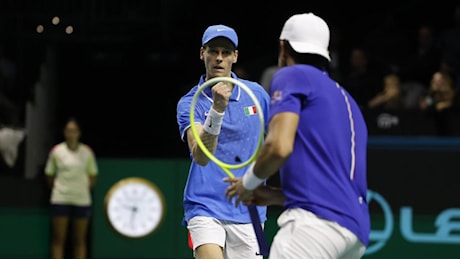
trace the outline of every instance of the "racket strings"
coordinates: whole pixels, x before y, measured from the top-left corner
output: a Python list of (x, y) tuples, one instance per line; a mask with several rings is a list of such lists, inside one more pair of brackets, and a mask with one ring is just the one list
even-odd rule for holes
[[(205, 140), (210, 137), (205, 134), (199, 135), (193, 124), (191, 128), (194, 136), (198, 144), (205, 154), (215, 163), (221, 167), (233, 170), (239, 169), (248, 165), (255, 159), (263, 139), (264, 127), (264, 116), (259, 102), (257, 98), (250, 88), (243, 83), (232, 78), (223, 77), (211, 79), (202, 84), (195, 93), (191, 101), (190, 118), (192, 122), (195, 122), (195, 111), (206, 116), (206, 113), (212, 104), (207, 103), (210, 99), (203, 100), (203, 91), (221, 81), (227, 81), (239, 86), (239, 95), (237, 99), (230, 100), (229, 104), (225, 112), (224, 121), (218, 137), (211, 140)], [(212, 144), (213, 140), (218, 142), (216, 149), (214, 151)]]
[(256, 115), (246, 115), (243, 108), (239, 105), (234, 107), (228, 107), (229, 113), (226, 113), (227, 118), (223, 120), (228, 120), (221, 130), (221, 134), (219, 137), (219, 144), (217, 148), (220, 151), (214, 155), (221, 161), (228, 164), (239, 164), (248, 161), (253, 156), (257, 149), (261, 127)]

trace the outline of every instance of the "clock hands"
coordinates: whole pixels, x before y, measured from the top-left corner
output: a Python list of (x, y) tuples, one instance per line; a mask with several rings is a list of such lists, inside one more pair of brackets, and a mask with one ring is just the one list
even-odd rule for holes
[(109, 222), (116, 231), (122, 235), (133, 238), (139, 238), (151, 233), (158, 227), (163, 217), (163, 205), (162, 194), (157, 189), (154, 184), (147, 180), (135, 177), (129, 177), (121, 180), (111, 187), (106, 196), (106, 211)]
[(138, 214), (136, 214), (138, 210), (139, 209), (135, 206), (133, 206), (131, 207), (131, 211), (130, 220), (131, 228), (134, 229), (134, 222), (135, 216)]
[(135, 206), (127, 205), (123, 204), (122, 207), (130, 211), (136, 210), (135, 209), (134, 210)]

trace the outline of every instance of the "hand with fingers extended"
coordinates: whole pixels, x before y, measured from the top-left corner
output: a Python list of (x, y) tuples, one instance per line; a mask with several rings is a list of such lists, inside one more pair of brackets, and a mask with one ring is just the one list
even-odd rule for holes
[(231, 202), (234, 197), (236, 197), (235, 206), (237, 206), (241, 203), (247, 206), (253, 203), (259, 206), (269, 206), (273, 205), (282, 206), (285, 200), (285, 198), (282, 192), (281, 188), (269, 186), (261, 185), (252, 191), (246, 190), (242, 184), (242, 178), (225, 178), (224, 181), (230, 183), (230, 186), (226, 190), (225, 194), (228, 198), (228, 201)]
[(224, 178), (224, 182), (226, 182), (230, 183), (230, 186), (226, 189), (226, 193), (225, 193), (228, 198), (229, 203), (230, 202), (232, 201), (235, 196), (236, 198), (235, 203), (235, 207), (238, 207), (239, 204), (242, 203), (245, 205), (251, 204), (252, 199), (252, 191), (248, 190), (245, 189), (242, 183), (242, 178)]

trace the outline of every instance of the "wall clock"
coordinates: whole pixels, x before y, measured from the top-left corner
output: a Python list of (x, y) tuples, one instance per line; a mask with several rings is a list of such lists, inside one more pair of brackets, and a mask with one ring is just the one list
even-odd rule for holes
[(138, 177), (129, 177), (120, 180), (111, 187), (107, 193), (105, 199), (105, 210), (108, 221), (113, 228), (120, 234), (126, 237), (133, 238), (142, 238), (152, 233), (158, 228), (162, 221), (165, 213), (165, 204), (163, 195), (159, 188), (153, 183), (146, 179)]

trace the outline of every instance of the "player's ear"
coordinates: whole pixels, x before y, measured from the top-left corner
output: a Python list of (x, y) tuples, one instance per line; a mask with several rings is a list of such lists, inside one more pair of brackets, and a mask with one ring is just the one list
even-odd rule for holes
[(201, 47), (200, 50), (200, 60), (203, 60), (204, 58), (204, 47)]
[(280, 40), (280, 46), (279, 51), (280, 49), (280, 53), (282, 56), (286, 56), (286, 44), (284, 40)]
[(283, 67), (287, 65), (288, 52), (287, 52), (286, 48), (286, 44), (284, 40), (280, 40), (279, 50), (278, 57), (278, 67)]
[(234, 58), (233, 63), (236, 63), (238, 59), (238, 50), (235, 50), (234, 54)]

